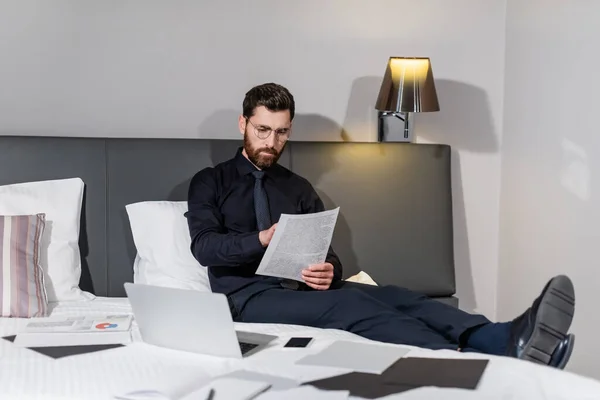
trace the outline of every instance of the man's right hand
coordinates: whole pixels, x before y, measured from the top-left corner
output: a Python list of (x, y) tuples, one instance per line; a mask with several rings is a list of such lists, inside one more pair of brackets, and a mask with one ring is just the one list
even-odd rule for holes
[(269, 244), (274, 234), (277, 224), (277, 223), (273, 225), (273, 226), (266, 230), (262, 231), (259, 232), (259, 240), (263, 247), (267, 247)]

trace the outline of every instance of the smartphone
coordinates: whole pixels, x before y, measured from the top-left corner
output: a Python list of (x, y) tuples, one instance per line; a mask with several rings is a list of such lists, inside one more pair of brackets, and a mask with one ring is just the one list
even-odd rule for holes
[(309, 343), (314, 339), (310, 337), (293, 337), (283, 346), (285, 347), (300, 348), (307, 347)]

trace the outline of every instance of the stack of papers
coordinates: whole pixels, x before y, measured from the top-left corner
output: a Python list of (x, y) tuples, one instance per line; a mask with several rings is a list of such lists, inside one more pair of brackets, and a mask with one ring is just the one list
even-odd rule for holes
[(48, 347), (117, 344), (122, 344), (131, 342), (130, 330), (132, 323), (132, 315), (110, 315), (87, 317), (64, 317), (32, 318), (16, 336), (14, 344), (21, 347)]
[(422, 387), (432, 386), (444, 388), (464, 389), (475, 390), (489, 360), (447, 359), (404, 357), (410, 350), (397, 346), (374, 343), (364, 343), (345, 341), (336, 341), (319, 353), (309, 355), (297, 361), (297, 364), (347, 369), (348, 373), (324, 379), (312, 381), (306, 384), (324, 391), (336, 392), (348, 391), (350, 395), (368, 399), (372, 399), (412, 390)]
[(187, 380), (186, 384), (174, 384), (172, 379), (167, 387), (143, 388), (115, 397), (119, 400), (139, 400), (150, 399), (173, 400), (203, 400), (212, 399), (251, 400), (274, 400), (278, 399), (295, 400), (315, 399), (320, 400), (345, 400), (354, 397), (374, 399), (414, 390), (425, 387), (435, 387), (447, 389), (458, 396), (474, 392), (489, 360), (479, 359), (447, 359), (404, 357), (410, 350), (404, 347), (380, 343), (365, 343), (349, 341), (337, 341), (315, 354), (307, 355), (295, 363), (301, 365), (324, 367), (349, 371), (339, 375), (302, 383), (292, 379), (245, 370), (238, 370), (213, 378), (199, 377)]

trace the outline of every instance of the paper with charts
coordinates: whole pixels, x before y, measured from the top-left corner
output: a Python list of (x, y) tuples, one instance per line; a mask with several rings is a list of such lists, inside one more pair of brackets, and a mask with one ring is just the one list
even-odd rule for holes
[(302, 271), (312, 264), (319, 264), (325, 261), (339, 213), (339, 207), (334, 209), (316, 213), (306, 214), (281, 214), (277, 227), (258, 268), (255, 274), (289, 279), (303, 282)]
[(132, 321), (132, 316), (127, 314), (120, 315), (107, 315), (68, 317), (32, 318), (19, 333), (72, 333), (95, 332), (120, 332), (129, 331)]

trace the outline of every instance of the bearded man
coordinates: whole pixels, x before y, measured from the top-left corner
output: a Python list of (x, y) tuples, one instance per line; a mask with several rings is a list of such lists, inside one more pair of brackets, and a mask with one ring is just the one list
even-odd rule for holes
[(450, 349), (516, 357), (539, 363), (564, 367), (570, 354), (564, 348), (572, 348), (568, 331), (573, 318), (575, 297), (573, 285), (568, 277), (561, 275), (550, 280), (530, 307), (513, 321), (492, 324), (485, 316), (471, 314), (398, 286), (374, 286), (342, 281), (342, 262), (331, 247), (323, 264), (307, 265), (303, 273), (303, 283), (254, 274), (272, 238), (281, 214), (304, 214), (324, 211), (324, 204), (308, 181), (277, 163), (291, 134), (295, 110), (294, 97), (285, 87), (270, 82), (253, 88), (246, 93), (238, 123), (244, 144), (230, 160), (200, 171), (192, 179), (189, 189), (187, 218), (192, 242), (191, 251), (201, 265), (207, 268), (212, 291), (227, 295), (233, 319), (239, 322), (291, 324), (345, 330), (370, 339), (384, 342), (417, 346), (432, 349)]

